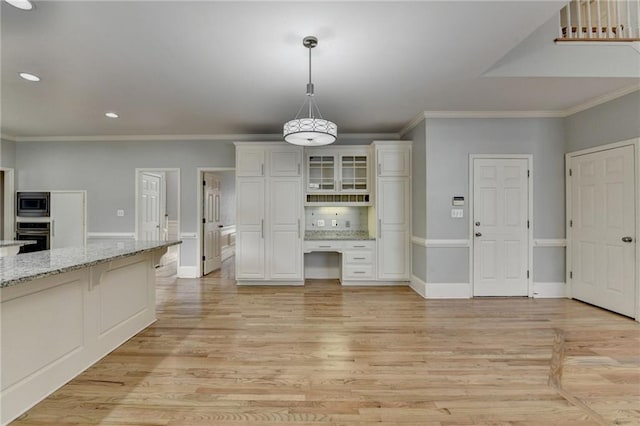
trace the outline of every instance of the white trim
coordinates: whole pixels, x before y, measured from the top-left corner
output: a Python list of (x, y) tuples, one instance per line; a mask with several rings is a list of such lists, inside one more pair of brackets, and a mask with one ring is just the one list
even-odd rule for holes
[(505, 111), (496, 110), (492, 111), (424, 111), (424, 119), (437, 118), (470, 118), (477, 119), (500, 118), (561, 118), (565, 116), (564, 112), (552, 110), (547, 111), (543, 110), (535, 111), (517, 111), (507, 110)]
[(528, 264), (527, 268), (530, 272), (527, 280), (528, 286), (527, 293), (528, 297), (533, 297), (533, 247), (534, 242), (533, 235), (534, 226), (533, 213), (533, 201), (534, 190), (533, 183), (534, 179), (533, 158), (533, 154), (469, 154), (468, 176), (469, 180), (468, 186), (469, 196), (469, 218), (468, 227), (470, 247), (469, 254), (469, 281), (471, 288), (471, 295), (473, 295), (474, 269), (473, 257), (474, 227), (473, 219), (474, 185), (474, 168), (473, 164), (475, 159), (526, 159), (528, 168), (530, 175), (527, 182), (528, 198), (528, 208), (527, 212), (530, 225), (527, 231)]
[(444, 248), (442, 247), (450, 248), (454, 247), (465, 248), (471, 247), (471, 241), (468, 239), (426, 239), (426, 247), (430, 248), (432, 247), (437, 248), (435, 247)]
[(566, 298), (567, 296), (566, 289), (567, 285), (563, 282), (534, 282), (533, 285), (534, 288), (533, 295), (534, 298)]
[(194, 266), (178, 266), (177, 271), (177, 277), (180, 278), (197, 278), (197, 274), (196, 267)]
[(87, 238), (89, 239), (93, 238), (100, 239), (136, 239), (136, 234), (129, 232), (87, 232)]
[[(567, 230), (567, 248), (565, 253), (566, 275), (566, 296), (572, 298), (572, 281), (569, 274), (572, 270), (572, 243), (569, 222), (572, 216), (571, 205), (571, 178), (569, 174), (572, 158), (587, 154), (608, 150), (630, 145), (634, 147), (635, 151), (634, 165), (635, 183), (636, 195), (635, 193), (636, 231), (634, 238), (637, 246), (640, 236), (640, 138), (633, 138), (631, 139), (609, 144), (602, 145), (565, 154), (565, 203), (566, 219), (565, 226)], [(640, 323), (640, 250), (636, 249), (635, 291), (636, 303), (634, 319)]]
[(427, 247), (427, 240), (423, 238), (414, 236), (412, 236), (411, 239), (412, 244), (424, 247)]
[(304, 286), (305, 283), (304, 280), (300, 281), (262, 281), (240, 280), (236, 280), (236, 284), (240, 286)]
[(537, 247), (566, 247), (567, 245), (567, 240), (565, 239), (534, 239), (534, 246)]
[(197, 231), (188, 238), (198, 240), (196, 244), (196, 255), (195, 262), (197, 266), (195, 266), (196, 270), (196, 277), (201, 277), (203, 269), (202, 261), (203, 251), (203, 228), (202, 224), (203, 216), (203, 209), (202, 184), (204, 177), (204, 173), (209, 172), (214, 172), (235, 171), (235, 167), (215, 167), (198, 167), (196, 175), (197, 180), (196, 185), (196, 217)]
[(426, 299), (468, 299), (473, 297), (472, 286), (470, 283), (426, 283)]
[(398, 135), (402, 138), (410, 131), (412, 130), (423, 121), (426, 119), (426, 112), (423, 111), (410, 120), (398, 133)]
[(1, 223), (0, 226), (3, 226), (4, 233), (3, 234), (5, 240), (13, 240), (15, 237), (15, 172), (13, 168), (8, 168), (0, 167), (0, 171), (4, 171), (4, 186), (3, 191), (4, 197), (3, 204), (4, 208), (3, 215), (3, 219), (4, 223)]
[(421, 296), (426, 299), (427, 297), (427, 283), (422, 280), (418, 277), (414, 275), (411, 276), (410, 286), (415, 292)]
[(394, 286), (410, 286), (410, 281), (376, 281), (373, 279), (369, 281), (341, 280), (341, 286), (346, 287), (371, 287)]
[(16, 136), (4, 133), (0, 133), (0, 139), (16, 142), (17, 137)]
[[(95, 135), (73, 136), (19, 136), (5, 139), (17, 142), (61, 142), (82, 141), (117, 142), (140, 141), (219, 141), (261, 141), (265, 140), (275, 142), (282, 141), (282, 134), (279, 133), (275, 134), (210, 134), (154, 135)], [(399, 139), (399, 133), (351, 133), (351, 134), (339, 134), (339, 140), (378, 139)]]
[(179, 234), (179, 238), (181, 239), (185, 239), (189, 240), (198, 239), (198, 233), (196, 232), (183, 232)]
[[(634, 92), (640, 90), (640, 88), (636, 83), (635, 85), (629, 86), (604, 95), (593, 98), (591, 100), (564, 110), (564, 116), (567, 117), (574, 114), (594, 107)], [(593, 44), (593, 42), (589, 42), (589, 44)]]

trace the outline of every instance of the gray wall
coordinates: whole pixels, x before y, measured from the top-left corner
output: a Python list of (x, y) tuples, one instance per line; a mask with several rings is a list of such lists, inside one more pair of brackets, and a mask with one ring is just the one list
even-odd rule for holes
[(567, 146), (567, 152), (571, 152), (606, 144), (640, 137), (640, 90), (611, 101), (572, 115), (565, 119), (565, 127)]
[(16, 144), (15, 142), (4, 139), (0, 139), (0, 167), (15, 168)]
[(178, 216), (178, 198), (179, 172), (165, 172), (166, 186), (166, 213), (169, 220), (177, 220)]
[[(413, 141), (412, 149), (412, 235), (425, 240), (427, 234), (426, 227), (427, 223), (426, 218), (427, 211), (426, 206), (427, 189), (426, 184), (426, 135), (425, 120), (423, 120), (402, 138)], [(426, 247), (412, 243), (412, 274), (424, 282), (426, 279), (426, 270), (427, 256)]]
[[(426, 155), (427, 185), (426, 214), (428, 239), (468, 239), (469, 195), (469, 154), (533, 154), (534, 209), (532, 221), (535, 238), (564, 238), (564, 128), (562, 119), (503, 119), (428, 119), (426, 123), (427, 144)], [(430, 248), (428, 250), (427, 283), (468, 282), (468, 248)], [(564, 258), (547, 256), (548, 264), (534, 263), (533, 281), (564, 282)], [(451, 197), (465, 196), (464, 219), (454, 219), (450, 218)]]
[(224, 225), (235, 225), (236, 221), (236, 208), (235, 185), (235, 171), (220, 171), (214, 173), (219, 176), (221, 180), (221, 220)]
[[(87, 191), (88, 232), (135, 232), (135, 168), (179, 168), (181, 187), (181, 233), (197, 233), (197, 217), (196, 194), (200, 187), (197, 172), (197, 167), (235, 167), (235, 146), (229, 141), (128, 141), (124, 142), (20, 142), (16, 154), (16, 171), (20, 190), (34, 190), (75, 189)], [(194, 267), (196, 258), (196, 240), (185, 239), (181, 249), (181, 265)], [(125, 217), (116, 217), (116, 209), (125, 209)]]

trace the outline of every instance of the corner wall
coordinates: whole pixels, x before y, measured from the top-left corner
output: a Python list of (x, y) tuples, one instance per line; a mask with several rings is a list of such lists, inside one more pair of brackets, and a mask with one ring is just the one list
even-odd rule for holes
[(427, 218), (426, 199), (427, 195), (426, 166), (426, 133), (425, 120), (424, 119), (402, 138), (413, 141), (412, 148), (412, 248), (412, 276), (422, 282), (426, 281), (427, 274), (426, 251), (426, 247), (418, 242), (426, 240), (427, 234)]

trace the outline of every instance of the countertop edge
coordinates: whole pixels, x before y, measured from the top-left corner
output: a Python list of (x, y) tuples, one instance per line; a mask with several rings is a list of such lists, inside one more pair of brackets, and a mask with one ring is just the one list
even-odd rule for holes
[(8, 280), (0, 283), (0, 289), (14, 286), (25, 282), (47, 277), (93, 266), (111, 261), (125, 258), (169, 247), (175, 245), (182, 244), (182, 241), (173, 241), (166, 244), (154, 247), (138, 249), (128, 252), (86, 262), (83, 262), (76, 264), (45, 272), (35, 273), (31, 275), (25, 275), (18, 278)]

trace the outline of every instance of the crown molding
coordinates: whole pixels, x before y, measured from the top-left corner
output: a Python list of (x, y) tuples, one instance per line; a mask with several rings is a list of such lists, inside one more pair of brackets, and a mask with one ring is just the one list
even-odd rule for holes
[(635, 84), (598, 97), (592, 99), (584, 103), (574, 106), (563, 111), (566, 117), (591, 108), (618, 98), (634, 92), (640, 90), (640, 85)]
[(564, 113), (561, 111), (424, 111), (424, 119), (435, 118), (477, 118), (481, 119), (494, 118), (560, 118), (564, 117)]
[[(103, 135), (81, 136), (20, 136), (9, 139), (18, 142), (71, 142), (75, 141), (88, 142), (96, 141), (103, 142), (157, 141), (221, 141), (225, 142), (244, 141), (282, 141), (282, 134), (212, 134), (190, 135)], [(338, 140), (377, 139), (399, 139), (398, 133), (353, 133), (339, 135)]]
[(426, 111), (422, 112), (415, 116), (412, 120), (399, 131), (398, 134), (400, 138), (404, 138), (405, 135), (414, 128), (421, 122), (425, 120), (426, 116)]

